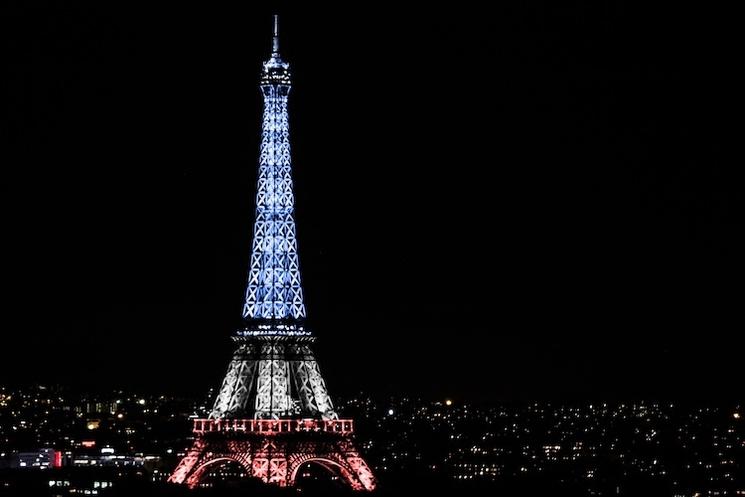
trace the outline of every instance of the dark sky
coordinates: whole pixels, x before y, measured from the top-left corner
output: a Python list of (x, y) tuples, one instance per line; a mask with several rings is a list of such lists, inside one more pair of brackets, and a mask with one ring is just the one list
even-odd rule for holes
[[(299, 240), (310, 324), (319, 337), (317, 352), (332, 392), (408, 393), (480, 399), (737, 397), (740, 393), (743, 266), (743, 166), (723, 153), (730, 131), (733, 60), (722, 48), (732, 44), (718, 12), (667, 10), (588, 0), (568, 7), (538, 2), (500, 2), (493, 12), (429, 8), (418, 12), (371, 6), (354, 11), (282, 11), (282, 50), (294, 71), (291, 117)], [(8, 124), (0, 185), (2, 290), (0, 383), (47, 382), (101, 388), (123, 386), (199, 394), (220, 382), (233, 348), (228, 337), (239, 323), (251, 237), (261, 104), (257, 86), (260, 63), (269, 54), (270, 12), (203, 3), (17, 2), (9, 8)]]

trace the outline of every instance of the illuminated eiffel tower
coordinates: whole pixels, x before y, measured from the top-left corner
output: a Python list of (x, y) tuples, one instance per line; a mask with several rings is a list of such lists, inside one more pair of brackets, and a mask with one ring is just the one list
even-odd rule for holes
[(302, 325), (306, 316), (298, 261), (287, 104), (291, 83), (289, 65), (279, 54), (278, 19), (274, 15), (274, 32), (271, 56), (263, 65), (260, 86), (264, 100), (255, 224), (246, 296), (243, 314), (246, 326), (233, 335), (236, 349), (209, 417), (193, 420), (194, 442), (168, 480), (173, 483), (197, 487), (206, 474), (228, 461), (239, 463), (248, 475), (281, 486), (294, 485), (299, 468), (308, 463), (320, 464), (356, 490), (374, 490), (375, 480), (370, 469), (355, 448), (352, 438), (353, 420), (338, 418), (311, 348), (316, 338)]

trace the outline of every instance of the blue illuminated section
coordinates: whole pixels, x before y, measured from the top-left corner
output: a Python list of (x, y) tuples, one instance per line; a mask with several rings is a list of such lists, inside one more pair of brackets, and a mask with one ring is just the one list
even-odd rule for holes
[(294, 209), (294, 197), (291, 170), (291, 158), (289, 136), (289, 123), (287, 103), (291, 84), (289, 65), (281, 59), (279, 52), (279, 39), (275, 23), (272, 53), (270, 59), (264, 62), (260, 86), (264, 100), (256, 205), (256, 215), (247, 289), (243, 315), (244, 319), (269, 320), (298, 320), (306, 317), (299, 267)]

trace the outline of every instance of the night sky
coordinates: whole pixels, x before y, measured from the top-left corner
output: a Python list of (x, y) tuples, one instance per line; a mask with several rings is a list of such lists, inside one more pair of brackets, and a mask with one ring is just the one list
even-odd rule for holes
[[(617, 398), (729, 398), (741, 395), (741, 352), (745, 193), (741, 161), (728, 158), (723, 148), (731, 136), (733, 68), (742, 64), (725, 52), (730, 32), (713, 12), (658, 9), (587, 0), (568, 7), (536, 2), (500, 2), (494, 12), (385, 9), (375, 4), (353, 11), (281, 11), (281, 51), (292, 66), (291, 125), (300, 255), (310, 325), (319, 337), (316, 350), (332, 393), (409, 394), (483, 400)], [(201, 395), (220, 382), (233, 350), (228, 336), (239, 325), (252, 230), (261, 105), (257, 76), (270, 47), (271, 12), (205, 3), (13, 2), (9, 14), (5, 139), (0, 187), (2, 216), (0, 384), (41, 382), (100, 389), (123, 387)]]

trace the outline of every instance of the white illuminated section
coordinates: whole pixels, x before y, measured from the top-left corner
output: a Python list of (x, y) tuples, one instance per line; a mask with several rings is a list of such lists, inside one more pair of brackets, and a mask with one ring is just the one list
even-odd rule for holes
[(311, 332), (305, 330), (303, 326), (290, 324), (286, 325), (280, 324), (275, 324), (271, 325), (260, 325), (253, 327), (240, 330), (236, 332), (237, 337), (268, 336), (295, 336), (299, 337), (312, 336)]

